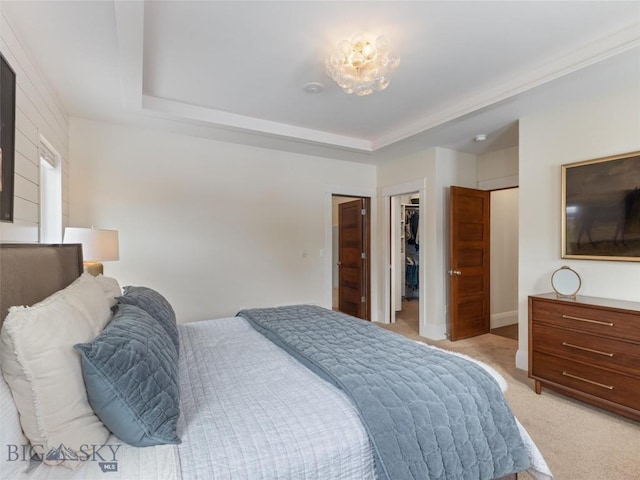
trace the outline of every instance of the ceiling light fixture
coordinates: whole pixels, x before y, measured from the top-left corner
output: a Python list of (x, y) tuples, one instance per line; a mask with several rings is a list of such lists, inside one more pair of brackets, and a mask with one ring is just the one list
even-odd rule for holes
[(325, 62), (327, 72), (346, 93), (354, 93), (359, 96), (369, 95), (375, 91), (381, 91), (387, 88), (390, 82), (389, 75), (399, 64), (400, 58), (389, 51), (390, 43), (388, 37), (384, 35), (379, 36), (374, 42), (369, 41), (363, 34), (357, 34), (350, 40), (343, 40), (338, 43), (335, 51)]
[(475, 142), (483, 142), (487, 140), (487, 135), (485, 134), (479, 134), (475, 136), (474, 139)]

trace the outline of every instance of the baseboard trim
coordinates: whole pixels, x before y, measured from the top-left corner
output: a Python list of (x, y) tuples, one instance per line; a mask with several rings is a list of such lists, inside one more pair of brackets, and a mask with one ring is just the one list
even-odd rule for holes
[(438, 325), (420, 325), (420, 336), (424, 337), (430, 340), (434, 340), (434, 341), (446, 339), (446, 325), (443, 323)]
[(516, 353), (515, 361), (516, 365), (516, 367), (522, 370), (528, 371), (528, 351), (520, 349), (518, 349)]
[(492, 314), (490, 318), (490, 325), (492, 329), (506, 326), (516, 324), (518, 323), (518, 310), (504, 312), (496, 314)]

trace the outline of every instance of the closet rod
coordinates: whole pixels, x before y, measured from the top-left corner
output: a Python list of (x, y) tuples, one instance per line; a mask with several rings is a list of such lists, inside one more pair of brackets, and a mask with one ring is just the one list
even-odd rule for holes
[(420, 208), (418, 207), (421, 205), (417, 204), (403, 204), (405, 203), (401, 204), (401, 206), (408, 207)]

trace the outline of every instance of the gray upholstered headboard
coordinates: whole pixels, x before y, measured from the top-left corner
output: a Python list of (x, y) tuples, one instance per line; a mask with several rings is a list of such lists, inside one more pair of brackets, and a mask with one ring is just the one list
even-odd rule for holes
[(82, 274), (83, 269), (82, 248), (81, 244), (60, 244), (56, 245), (34, 244), (0, 244), (0, 327), (7, 314), (8, 308), (15, 305), (31, 305), (40, 301), (55, 292), (67, 286)]

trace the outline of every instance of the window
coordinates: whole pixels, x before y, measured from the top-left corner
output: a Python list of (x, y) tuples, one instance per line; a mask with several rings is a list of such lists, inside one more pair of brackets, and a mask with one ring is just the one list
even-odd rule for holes
[(40, 168), (40, 243), (62, 243), (62, 188), (61, 157), (45, 139), (41, 136), (39, 148)]

